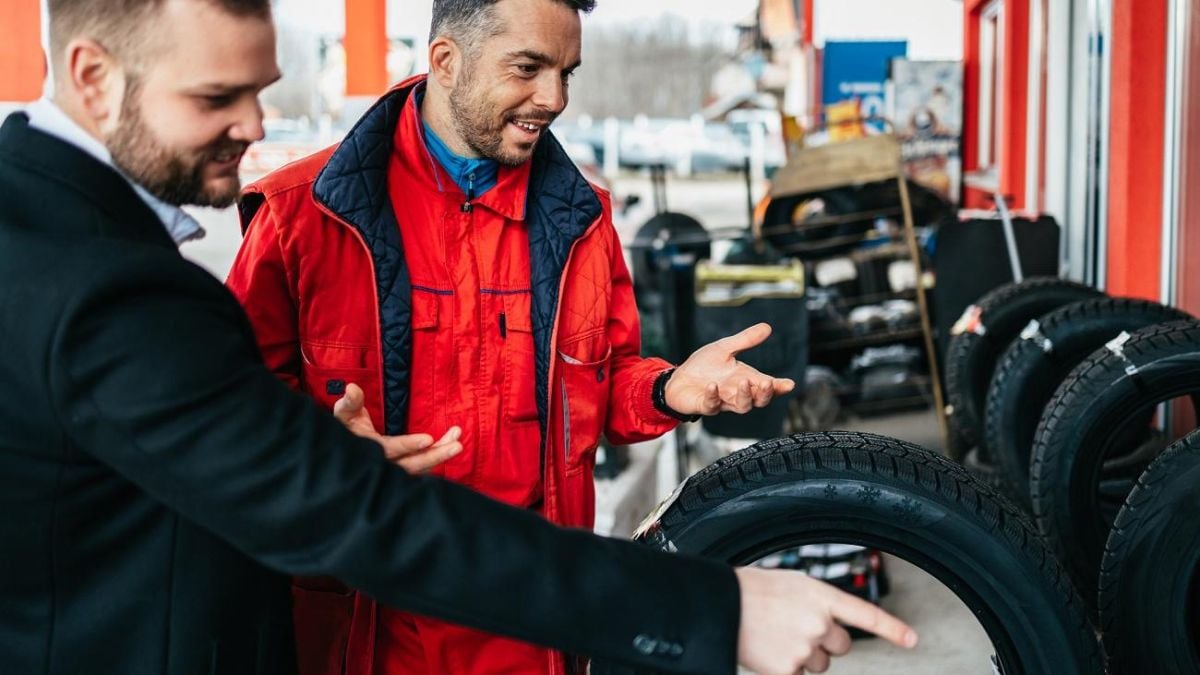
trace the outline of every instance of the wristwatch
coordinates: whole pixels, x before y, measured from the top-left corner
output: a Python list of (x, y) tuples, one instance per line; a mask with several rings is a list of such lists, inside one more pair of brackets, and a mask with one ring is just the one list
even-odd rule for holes
[(667, 383), (671, 376), (675, 372), (675, 368), (671, 368), (664, 371), (657, 376), (652, 389), (652, 399), (654, 407), (660, 412), (672, 418), (682, 422), (692, 422), (700, 419), (701, 415), (687, 415), (679, 412), (673, 409), (667, 404), (665, 396), (665, 390)]

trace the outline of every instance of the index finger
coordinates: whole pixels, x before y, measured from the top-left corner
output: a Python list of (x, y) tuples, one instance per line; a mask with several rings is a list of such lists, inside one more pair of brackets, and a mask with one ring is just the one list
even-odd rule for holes
[(462, 444), (457, 442), (433, 446), (428, 450), (419, 454), (407, 456), (395, 460), (407, 471), (412, 474), (425, 473), (453, 457), (462, 451)]
[(383, 444), (386, 456), (390, 459), (395, 459), (419, 452), (433, 445), (433, 438), (428, 434), (407, 435), (384, 437)]
[(918, 638), (916, 632), (907, 624), (878, 607), (858, 597), (839, 591), (838, 596), (834, 598), (830, 608), (833, 617), (844, 624), (870, 632), (900, 647), (911, 648), (915, 646)]

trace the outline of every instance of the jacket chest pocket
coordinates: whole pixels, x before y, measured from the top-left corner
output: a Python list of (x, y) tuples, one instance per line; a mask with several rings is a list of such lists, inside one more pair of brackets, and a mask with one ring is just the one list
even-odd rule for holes
[(611, 347), (603, 329), (596, 329), (563, 341), (559, 347), (557, 369), (560, 386), (560, 403), (563, 433), (562, 444), (568, 471), (578, 471), (592, 466), (595, 452), (604, 428), (610, 389), (610, 365)]
[(375, 351), (368, 346), (315, 340), (306, 340), (301, 342), (303, 364), (302, 369), (302, 388), (324, 408), (330, 410), (343, 395), (349, 383), (357, 385), (363, 390), (368, 411), (377, 427), (382, 423), (382, 414), (379, 377), (372, 363), (375, 358)]
[(447, 339), (438, 335), (440, 324), (440, 305), (445, 292), (433, 292), (414, 288), (412, 294), (412, 313), (411, 318), (412, 340), (408, 379), (410, 401), (417, 396), (426, 397), (433, 401), (435, 408), (440, 408), (442, 403), (440, 388), (436, 386), (436, 373), (439, 365), (443, 365), (443, 360), (450, 358), (446, 347), (439, 344), (439, 340)]
[(538, 415), (535, 392), (536, 384), (535, 349), (531, 317), (531, 297), (529, 293), (515, 293), (504, 296), (503, 309), (497, 319), (502, 340), (502, 355), (504, 408), (506, 420), (513, 423), (536, 422)]

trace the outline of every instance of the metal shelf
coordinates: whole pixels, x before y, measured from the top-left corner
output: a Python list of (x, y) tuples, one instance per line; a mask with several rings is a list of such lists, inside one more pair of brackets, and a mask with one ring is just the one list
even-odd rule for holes
[(828, 352), (848, 350), (908, 341), (924, 337), (923, 329), (918, 326), (912, 328), (896, 330), (892, 329), (825, 342), (815, 342), (810, 345), (811, 352)]

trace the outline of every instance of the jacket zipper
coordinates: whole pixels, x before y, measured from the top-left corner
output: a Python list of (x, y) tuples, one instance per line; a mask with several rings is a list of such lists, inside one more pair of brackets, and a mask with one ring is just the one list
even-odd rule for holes
[(461, 208), (462, 213), (471, 213), (473, 209), (472, 199), (473, 199), (475, 173), (473, 172), (467, 175), (468, 185), (466, 192), (466, 199)]

